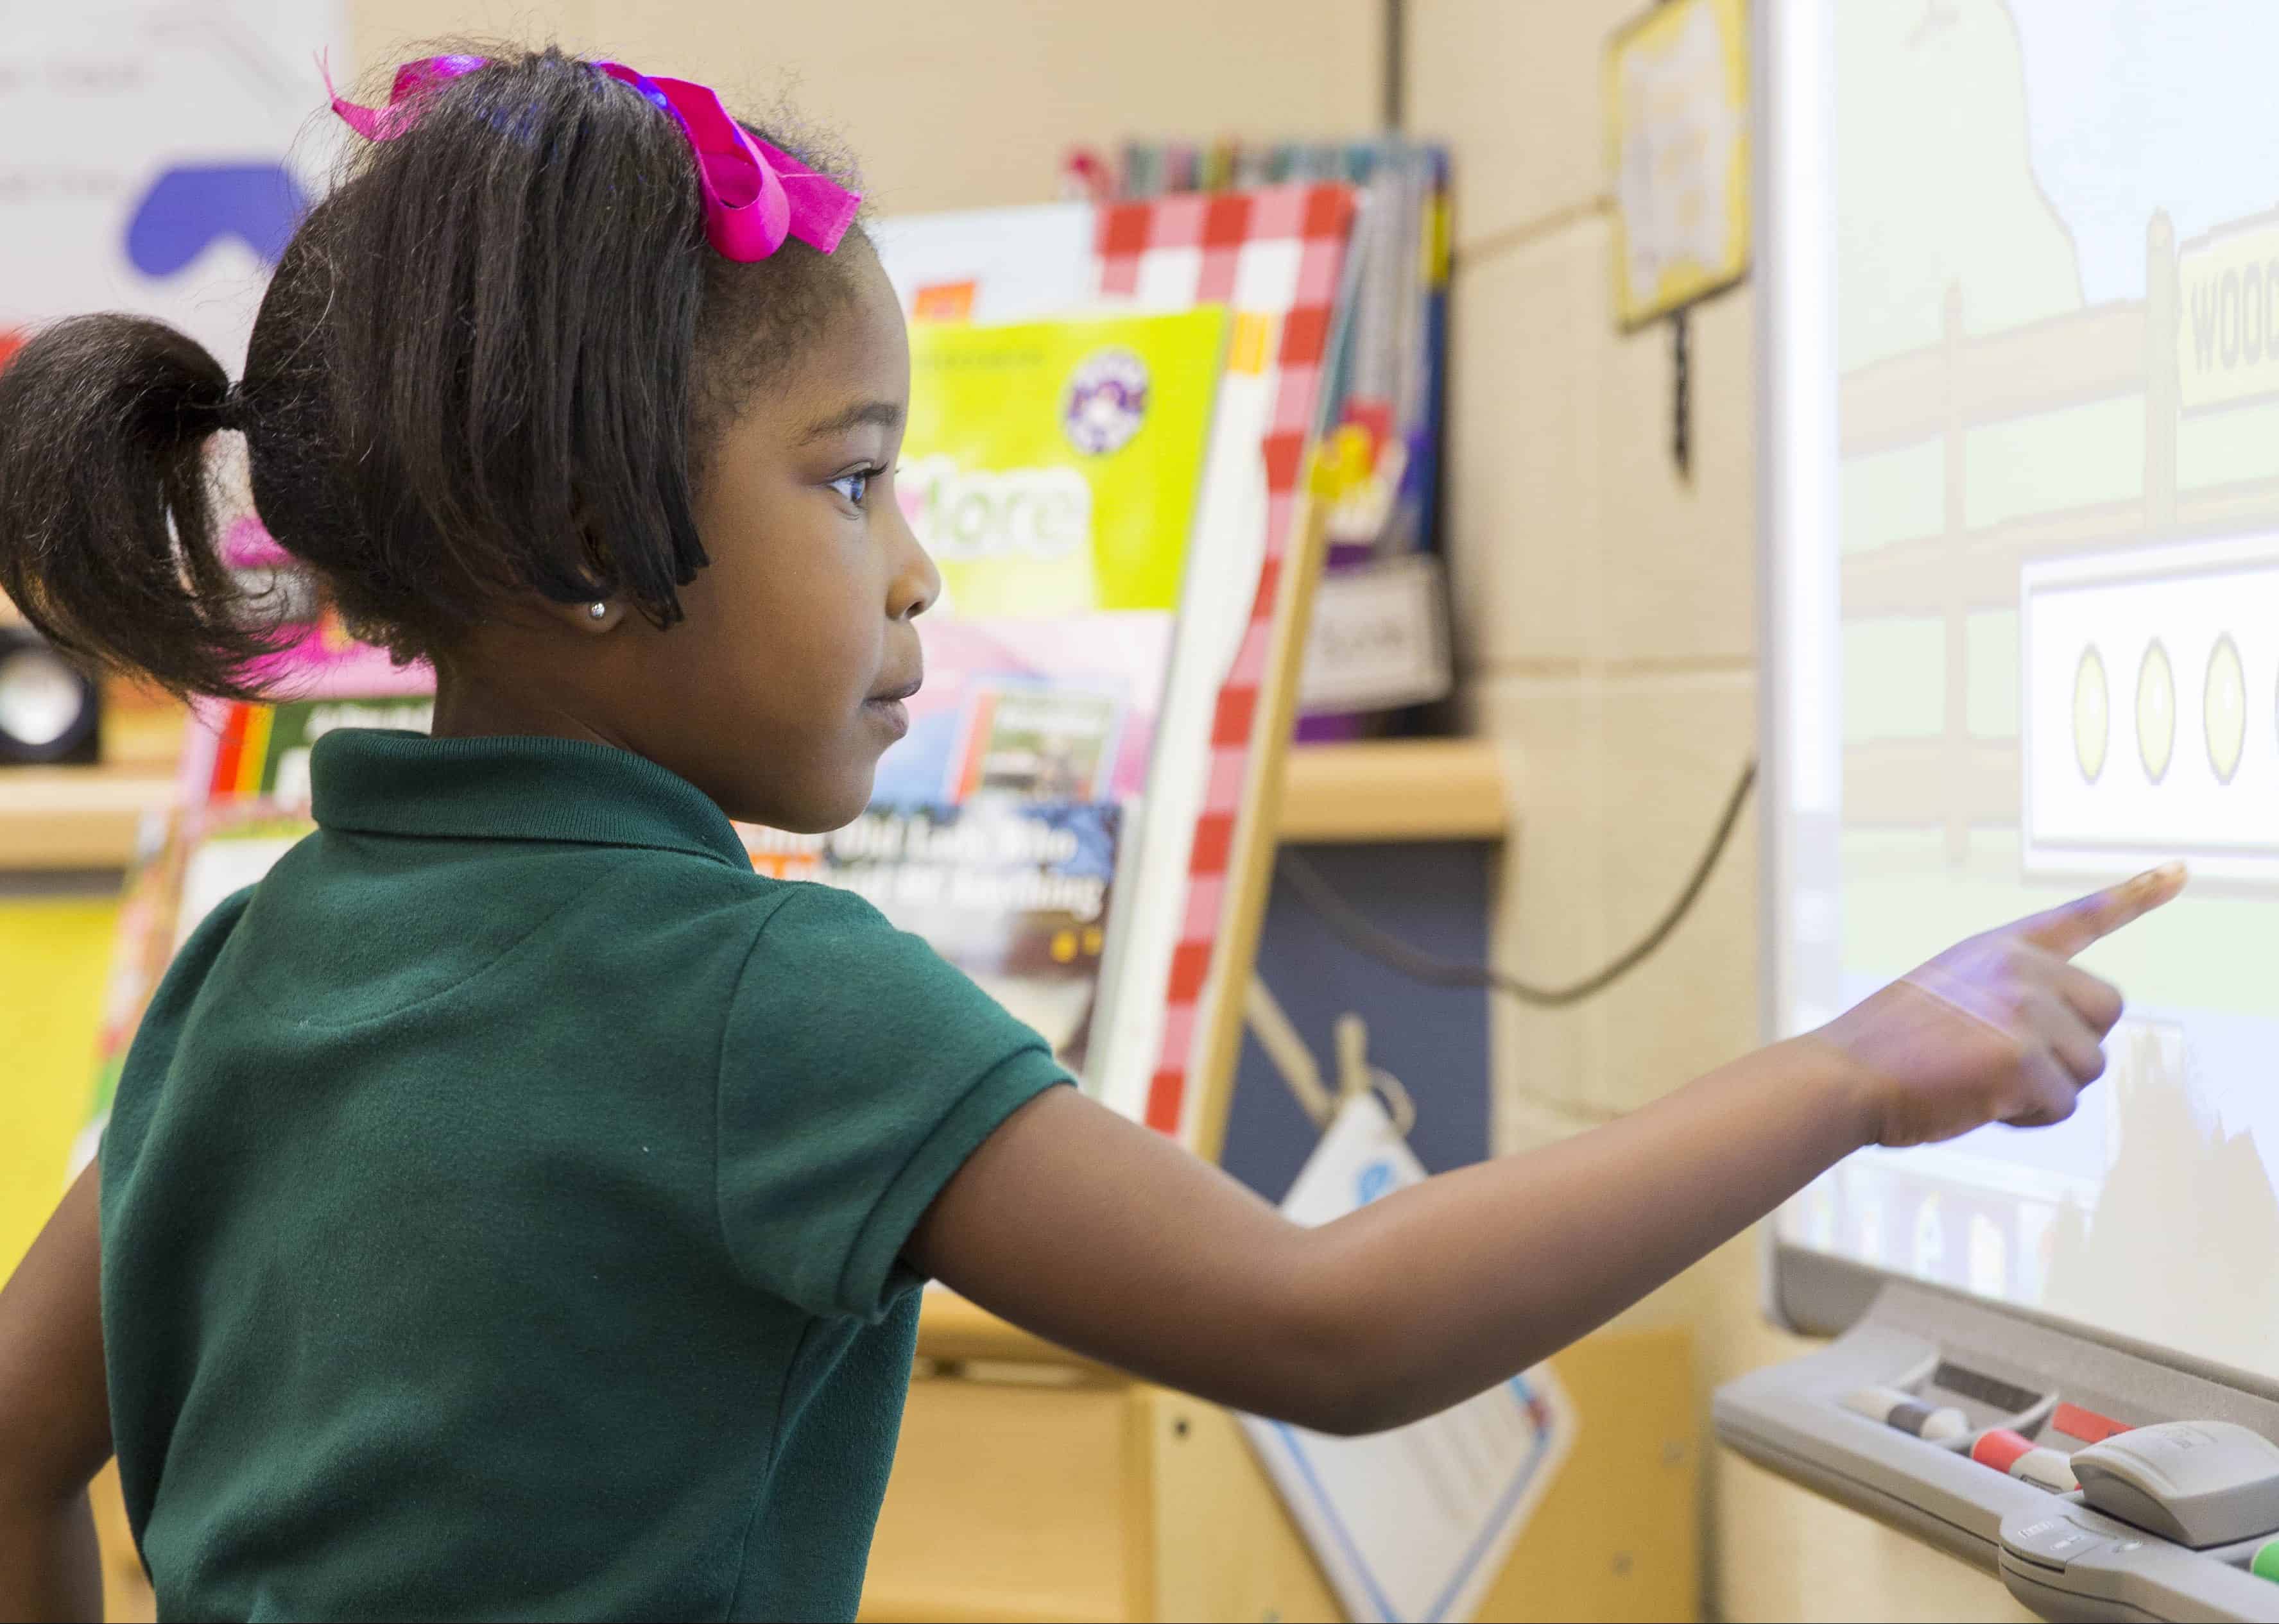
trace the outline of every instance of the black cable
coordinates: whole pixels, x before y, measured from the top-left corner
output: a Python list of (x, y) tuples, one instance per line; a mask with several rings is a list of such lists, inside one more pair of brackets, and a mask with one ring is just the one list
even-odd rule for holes
[(1346, 945), (1424, 984), (1446, 987), (1477, 987), (1501, 992), (1532, 1007), (1560, 1007), (1580, 1002), (1603, 991), (1659, 949), (1695, 903), (1727, 846), (1757, 776), (1757, 763), (1753, 758), (1743, 768), (1707, 847), (1673, 904), (1640, 941), (1595, 973), (1562, 988), (1544, 988), (1491, 966), (1444, 960), (1422, 952), (1375, 924), (1346, 900), (1310, 862), (1286, 846), (1278, 854), (1278, 869), (1302, 900)]
[(1680, 308), (1670, 317), (1672, 341), (1672, 395), (1671, 452), (1675, 467), (1681, 479), (1692, 479), (1690, 348), (1690, 322), (1687, 310)]

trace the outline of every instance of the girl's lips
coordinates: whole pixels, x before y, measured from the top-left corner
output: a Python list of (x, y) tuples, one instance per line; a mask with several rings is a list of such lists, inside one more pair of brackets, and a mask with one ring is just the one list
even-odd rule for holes
[(897, 739), (906, 735), (909, 725), (908, 709), (901, 698), (873, 698), (863, 702), (865, 713), (874, 718)]
[(863, 709), (890, 732), (892, 738), (898, 739), (907, 734), (909, 722), (905, 701), (918, 692), (923, 683), (922, 673), (903, 684), (872, 695), (863, 701)]

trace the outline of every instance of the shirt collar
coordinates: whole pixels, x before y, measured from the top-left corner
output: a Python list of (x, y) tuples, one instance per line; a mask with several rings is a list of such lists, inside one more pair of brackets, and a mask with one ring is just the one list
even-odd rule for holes
[(360, 833), (623, 846), (679, 851), (749, 869), (749, 857), (733, 827), (717, 805), (687, 781), (638, 755), (587, 741), (526, 736), (436, 739), (396, 730), (338, 729), (318, 739), (310, 759), (314, 819), (322, 827)]

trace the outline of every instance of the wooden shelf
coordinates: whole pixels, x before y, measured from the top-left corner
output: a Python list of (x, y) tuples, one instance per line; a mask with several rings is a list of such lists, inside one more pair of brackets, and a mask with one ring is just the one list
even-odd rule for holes
[[(1405, 739), (1291, 747), (1287, 760), (1278, 835), (1285, 841), (1361, 842), (1500, 839), (1505, 831), (1507, 798), (1501, 762), (1491, 744), (1474, 739)], [(172, 764), (153, 750), (137, 747), (129, 759), (90, 768), (15, 768), (0, 770), (0, 871), (44, 871), (120, 868), (131, 855), (141, 816), (167, 804), (174, 787)]]
[(140, 761), (92, 767), (18, 767), (0, 769), (0, 872), (120, 869), (131, 859), (143, 814), (169, 806), (174, 791), (173, 771)]
[[(863, 1620), (1240, 1618), (1335, 1619), (1345, 1616), (1234, 1414), (1063, 1352), (938, 1287), (924, 1293), (915, 1373), (862, 1600)], [(1555, 1470), (1473, 1616), (1495, 1621), (1697, 1617), (1699, 1548), (1693, 1534), (1700, 1426), (1690, 1339), (1684, 1330), (1600, 1330), (1550, 1360), (1582, 1441)]]
[(1278, 834), (1285, 842), (1347, 843), (1442, 840), (1501, 840), (1506, 831), (1508, 806), (1502, 759), (1490, 742), (1473, 739), (1409, 739), (1332, 745), (1293, 746), (1287, 753)]
[(0, 872), (120, 869), (131, 859), (142, 815), (171, 805), (185, 724), (181, 709), (161, 699), (115, 690), (108, 693), (103, 728), (104, 762), (93, 767), (13, 767), (0, 769)]

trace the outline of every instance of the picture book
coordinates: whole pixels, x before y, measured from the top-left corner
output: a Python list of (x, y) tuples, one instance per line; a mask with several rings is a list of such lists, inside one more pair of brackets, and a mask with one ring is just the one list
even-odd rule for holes
[(433, 699), (421, 693), (286, 701), (276, 704), (232, 704), (224, 709), (214, 730), (211, 760), (203, 782), (203, 798), (214, 801), (255, 797), (288, 807), (304, 808), (310, 801), (309, 759), (315, 740), (335, 728), (356, 727), (427, 732), (432, 722)]
[(1062, 1063), (1086, 1073), (1110, 944), (1109, 900), (1127, 831), (1138, 825), (1172, 628), (1169, 614), (1132, 611), (1044, 619), (920, 620), (927, 659), (925, 684), (908, 702), (911, 729), (880, 761), (870, 810), (855, 824), (826, 838), (744, 828), (745, 841), (762, 873), (847, 886), (867, 897), (898, 927), (917, 934), (1051, 1042)]
[(932, 612), (939, 619), (1073, 616), (1109, 611), (1170, 611), (1175, 609), (1195, 514), (1225, 334), (1224, 312), (1212, 306), (1169, 314), (1036, 321), (998, 326), (922, 322), (911, 329), (912, 402), (895, 488), (906, 516), (942, 574), (944, 594)]
[[(1283, 744), (1261, 732), (1278, 710), (1269, 652), (1292, 613), (1301, 476), (1323, 431), (1338, 326), (1355, 301), (1347, 252), (1356, 209), (1353, 185), (1293, 174), (1247, 189), (951, 214), (902, 221), (879, 238), (882, 260), (913, 318), (913, 352), (959, 332), (962, 320), (1024, 320), (1097, 312), (1176, 314), (1218, 305), (1227, 309), (1224, 356), (1214, 392), (1186, 567), (1178, 576), (1173, 641), (1155, 724), (1143, 807), (1123, 837), (1116, 914), (1086, 1081), (1110, 1106), (1211, 1153), (1216, 1111), (1193, 1081), (1215, 1082), (1247, 972), (1256, 906), (1240, 869), (1259, 850), (1253, 765)], [(1020, 571), (1055, 603), (1082, 596), (1078, 571)], [(1015, 236), (1050, 249), (1052, 266), (1017, 262), (999, 248)], [(1112, 374), (1079, 407), (1117, 423)], [(1032, 487), (1030, 524), (1046, 524), (1045, 502), (1074, 499)], [(957, 601), (962, 582), (945, 568), (953, 608), (980, 615), (979, 604)], [(1089, 247), (1078, 264), (1078, 225), (1089, 227)]]
[(1083, 202), (1060, 204), (887, 217), (870, 227), (876, 248), (909, 318), (914, 321), (1002, 322), (1068, 314), (1088, 302), (1095, 211)]
[(1045, 619), (923, 617), (918, 624), (925, 657), (925, 686), (907, 701), (910, 731), (880, 761), (872, 798), (882, 804), (957, 803), (977, 796), (1040, 801), (1129, 801), (1143, 790), (1170, 640), (1170, 615), (1123, 611)]
[(829, 839), (748, 831), (746, 837), (763, 871), (846, 886), (867, 896), (897, 925), (918, 934), (1047, 1038), (1064, 1064), (1084, 1072), (1112, 988), (1119, 923), (1108, 900), (1147, 823), (1147, 785), (1173, 642), (1174, 616), (1194, 531), (1225, 336), (1224, 313), (1209, 307), (1161, 315), (1083, 318), (994, 327), (920, 323), (912, 328), (913, 394), (897, 495), (945, 579), (943, 598), (919, 623), (926, 683), (909, 702), (911, 729), (881, 760), (868, 815)]
[(1014, 1015), (1044, 1036), (1063, 1064), (1080, 1073), (1086, 1065), (1108, 931), (1121, 808), (1113, 803), (1048, 801), (985, 795), (959, 803), (875, 804), (853, 824), (826, 836), (794, 836), (756, 828), (744, 831), (756, 869), (773, 877), (834, 885), (866, 897), (899, 928), (920, 936)]

